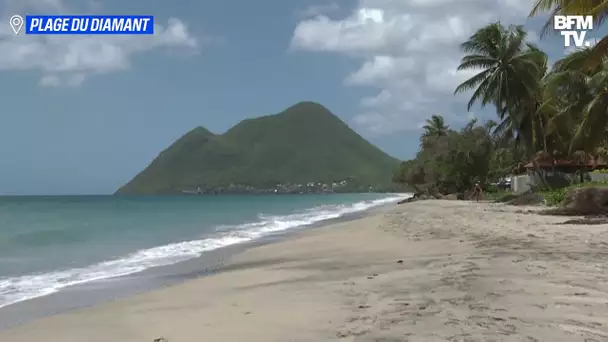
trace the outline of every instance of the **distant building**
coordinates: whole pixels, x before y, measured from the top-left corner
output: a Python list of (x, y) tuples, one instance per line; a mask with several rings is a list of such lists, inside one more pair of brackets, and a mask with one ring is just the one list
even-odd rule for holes
[[(569, 160), (554, 160), (552, 164), (550, 161), (539, 161), (538, 165), (542, 170), (547, 171), (556, 170), (557, 172), (572, 173), (582, 169), (593, 170), (597, 170), (608, 169), (608, 163), (601, 158), (591, 158), (588, 163), (571, 161)], [(529, 163), (524, 165), (527, 172), (534, 172), (535, 170), (533, 163)]]

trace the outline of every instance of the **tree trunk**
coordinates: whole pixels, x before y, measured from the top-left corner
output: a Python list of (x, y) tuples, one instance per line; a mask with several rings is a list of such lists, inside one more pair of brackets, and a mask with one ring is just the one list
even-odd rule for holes
[(547, 190), (551, 190), (551, 188), (545, 177), (545, 176), (541, 169), (539, 164), (538, 163), (535, 158), (532, 158), (532, 163), (536, 172), (541, 180), (541, 181), (543, 185)]
[[(543, 185), (547, 190), (551, 190), (551, 188), (546, 180), (545, 176), (536, 160), (536, 152), (539, 151), (535, 148), (537, 147), (535, 143), (537, 139), (537, 133), (535, 129), (536, 122), (531, 116), (529, 124), (530, 126), (530, 131), (524, 130), (522, 133), (526, 140), (528, 152), (535, 170), (539, 177)], [(545, 142), (545, 136), (544, 129), (542, 133), (543, 142)], [(546, 147), (546, 144), (543, 144), (543, 151)]]

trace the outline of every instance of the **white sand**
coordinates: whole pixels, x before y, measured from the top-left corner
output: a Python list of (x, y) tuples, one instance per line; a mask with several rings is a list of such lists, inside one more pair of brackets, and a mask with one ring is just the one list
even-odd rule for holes
[(251, 249), (232, 259), (223, 272), (165, 289), (89, 308), (47, 318), (0, 333), (1, 342), (29, 342), (40, 341), (63, 342), (150, 342), (163, 335), (170, 342), (203, 342), (376, 341), (608, 341), (608, 225), (554, 225), (566, 219), (518, 213), (522, 208), (454, 201), (426, 201), (401, 205), (379, 215), (303, 233), (294, 239)]

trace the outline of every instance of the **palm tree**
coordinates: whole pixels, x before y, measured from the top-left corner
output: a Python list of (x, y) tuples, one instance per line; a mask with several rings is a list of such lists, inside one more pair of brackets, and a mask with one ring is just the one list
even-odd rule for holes
[(482, 107), (491, 104), (495, 105), (499, 116), (502, 120), (510, 109), (523, 105), (523, 100), (529, 98), (531, 93), (535, 92), (542, 63), (546, 60), (546, 55), (525, 42), (526, 34), (522, 26), (511, 26), (507, 29), (499, 23), (493, 23), (479, 30), (460, 46), (466, 54), (461, 61), (458, 70), (473, 69), (482, 69), (482, 71), (457, 87), (455, 93), (465, 92), (476, 88), (468, 104), (469, 111), (475, 102), (481, 102)]
[(471, 118), (468, 123), (464, 126), (463, 131), (464, 132), (470, 132), (476, 127), (478, 120), (477, 118)]
[[(561, 135), (569, 135), (565, 137), (570, 141), (569, 155), (579, 150), (589, 153), (595, 153), (607, 136), (606, 132), (608, 128), (608, 59), (604, 59), (602, 63), (591, 69), (583, 67), (593, 51), (588, 48), (573, 53), (558, 61), (547, 78), (545, 93), (546, 102), (545, 107), (551, 106), (556, 113), (550, 122), (550, 131), (557, 131), (561, 128)], [(564, 131), (564, 127), (569, 128)]]
[(526, 42), (526, 31), (520, 26), (510, 26), (506, 28), (499, 23), (493, 23), (479, 30), (460, 46), (466, 54), (462, 59), (457, 70), (478, 69), (479, 73), (462, 83), (456, 89), (454, 94), (474, 90), (473, 94), (468, 104), (469, 111), (476, 102), (480, 102), (482, 107), (490, 104), (494, 105), (501, 122), (493, 131), (508, 137), (512, 137), (523, 144), (529, 157), (536, 168), (545, 186), (548, 186), (534, 157), (539, 146), (544, 144), (537, 138), (544, 135), (544, 126), (538, 115), (541, 106), (542, 84), (542, 79), (547, 70), (547, 56), (541, 50)]
[(431, 118), (426, 120), (426, 125), (423, 126), (424, 132), (421, 136), (420, 140), (422, 145), (424, 145), (432, 139), (443, 136), (447, 134), (449, 130), (449, 126), (446, 125), (444, 119), (441, 115), (432, 115)]
[[(550, 12), (550, 20), (544, 26), (542, 32), (544, 36), (552, 25), (554, 15), (592, 15), (594, 18), (594, 28), (600, 26), (608, 16), (608, 0), (537, 0), (529, 16), (533, 17), (543, 12)], [(601, 64), (603, 59), (608, 56), (608, 36), (605, 36), (592, 48), (587, 56), (585, 67), (593, 68)]]
[(597, 146), (600, 142), (606, 138), (606, 127), (608, 127), (608, 60), (604, 59), (601, 65), (600, 70), (590, 75), (585, 79), (589, 90), (589, 95), (591, 99), (586, 105), (582, 113), (582, 120), (577, 130), (573, 139), (575, 141), (581, 141), (583, 137), (592, 145)]

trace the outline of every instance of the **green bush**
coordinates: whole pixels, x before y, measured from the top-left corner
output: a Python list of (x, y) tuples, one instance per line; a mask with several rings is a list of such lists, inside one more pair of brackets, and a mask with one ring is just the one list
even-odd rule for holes
[(505, 192), (502, 196), (496, 199), (495, 201), (499, 203), (505, 203), (519, 197), (515, 193), (509, 192)]
[(602, 169), (600, 170), (595, 170), (591, 173), (593, 173), (608, 174), (608, 169)]
[[(500, 202), (505, 202), (511, 199), (510, 197), (511, 197), (515, 196), (512, 191), (508, 190), (503, 190), (496, 188), (495, 191), (484, 191), (484, 195), (487, 200), (495, 201)], [(503, 199), (508, 198), (510, 199), (505, 200)]]
[(564, 200), (567, 193), (572, 189), (593, 187), (604, 186), (608, 186), (608, 180), (604, 181), (599, 181), (580, 183), (569, 186), (564, 188), (549, 190), (550, 191), (545, 190), (540, 192), (546, 200), (547, 205), (553, 206), (560, 204)]
[(484, 192), (489, 193), (487, 194), (493, 193), (491, 194), (497, 193), (503, 191), (497, 187), (498, 186), (493, 184), (489, 184), (484, 187)]
[(556, 205), (560, 203), (564, 200), (567, 188), (563, 188), (559, 189), (555, 189), (550, 191), (546, 191), (541, 193), (545, 199), (547, 205), (552, 206)]
[(598, 187), (608, 186), (608, 180), (604, 180), (600, 181), (596, 181), (581, 183), (576, 184), (569, 187), (567, 188), (579, 188)]

